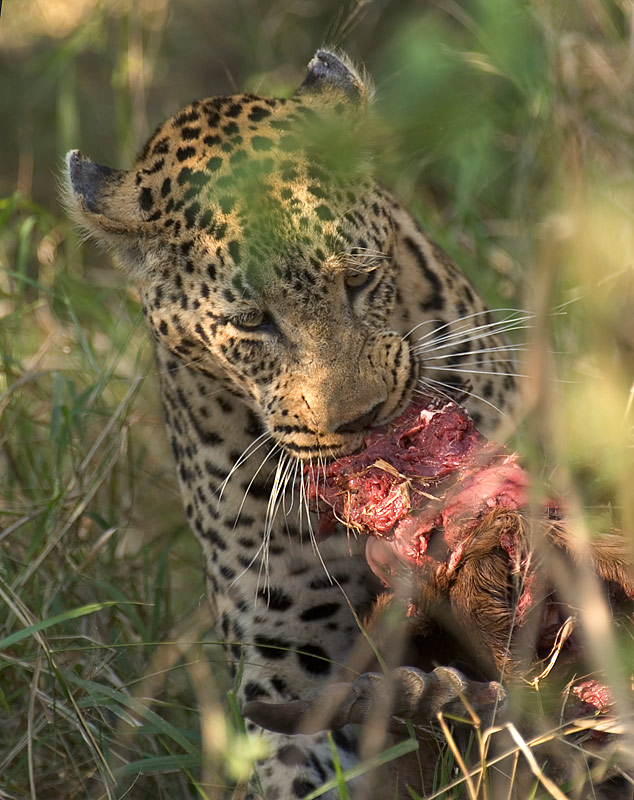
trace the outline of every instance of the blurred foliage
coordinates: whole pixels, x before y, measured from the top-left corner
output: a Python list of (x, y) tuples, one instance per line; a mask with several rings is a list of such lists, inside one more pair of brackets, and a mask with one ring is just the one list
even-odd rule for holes
[[(228, 772), (236, 780), (252, 756), (236, 722), (212, 716), (228, 688), (221, 669), (204, 672), (219, 656), (205, 641), (205, 620), (197, 617), (203, 591), (197, 547), (186, 530), (162, 427), (150, 349), (139, 321), (138, 301), (91, 243), (80, 248), (58, 204), (57, 176), (64, 151), (78, 146), (100, 162), (126, 168), (155, 124), (193, 98), (241, 90), (288, 95), (300, 82), (306, 61), (323, 42), (342, 46), (376, 78), (375, 162), (382, 180), (407, 202), (495, 305), (528, 307), (536, 314), (524, 365), (526, 409), (519, 445), (536, 470), (566, 494), (587, 534), (614, 523), (634, 531), (634, 407), (634, 257), (632, 217), (634, 206), (634, 13), (630, 0), (583, 0), (562, 4), (533, 0), (348, 0), (141, 0), (45, 0), (4, 0), (0, 22), (0, 268), (0, 474), (0, 563), (0, 638), (61, 615), (61, 620), (7, 647), (0, 660), (0, 794), (9, 798), (79, 796), (152, 798), (202, 796)], [(205, 730), (224, 730), (222, 753), (211, 748)], [(623, 670), (632, 669), (631, 643), (624, 644)], [(156, 714), (140, 698), (157, 696), (162, 704)], [(72, 615), (90, 603), (91, 613)]]

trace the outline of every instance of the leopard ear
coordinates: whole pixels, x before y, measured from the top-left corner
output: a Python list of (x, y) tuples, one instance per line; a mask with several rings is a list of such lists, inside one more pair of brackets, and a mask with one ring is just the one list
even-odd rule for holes
[(67, 154), (63, 190), (65, 204), (71, 216), (89, 235), (121, 256), (124, 262), (138, 263), (140, 256), (139, 239), (146, 232), (148, 225), (144, 218), (134, 173), (114, 169), (97, 164), (86, 158), (76, 149)]
[(371, 98), (373, 89), (369, 80), (366, 76), (361, 76), (350, 60), (343, 54), (336, 55), (326, 50), (318, 50), (308, 65), (307, 72), (303, 82), (295, 94), (303, 97), (310, 96), (327, 99), (335, 95), (343, 96), (346, 100), (355, 106), (364, 106)]

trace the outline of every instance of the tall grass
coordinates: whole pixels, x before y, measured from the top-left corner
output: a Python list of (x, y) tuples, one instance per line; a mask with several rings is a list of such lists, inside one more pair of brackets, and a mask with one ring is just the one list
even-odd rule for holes
[[(634, 275), (633, 219), (634, 17), (631, 3), (593, 0), (565, 5), (501, 0), (462, 3), (350, 2), (283, 0), (259, 5), (222, 0), (206, 7), (189, 0), (146, 0), (142, 3), (80, 3), (65, 17), (64, 2), (5, 4), (0, 22), (0, 112), (3, 124), (0, 158), (0, 355), (0, 526), (0, 798), (107, 797), (211, 797), (243, 777), (252, 755), (231, 707), (231, 692), (206, 614), (199, 552), (185, 525), (162, 426), (153, 365), (137, 302), (102, 254), (78, 242), (57, 204), (55, 178), (63, 151), (79, 146), (103, 163), (127, 167), (143, 139), (164, 116), (194, 97), (240, 89), (286, 93), (300, 81), (304, 63), (324, 39), (343, 45), (365, 62), (376, 79), (382, 143), (376, 167), (496, 305), (529, 307), (538, 315), (523, 370), (526, 411), (516, 442), (536, 471), (567, 497), (580, 534), (591, 536), (614, 525), (631, 535), (634, 528)], [(595, 625), (597, 664), (623, 685), (633, 669), (632, 640), (626, 632), (616, 641)], [(464, 797), (470, 791), (449, 753), (439, 768), (439, 792), (456, 779)]]

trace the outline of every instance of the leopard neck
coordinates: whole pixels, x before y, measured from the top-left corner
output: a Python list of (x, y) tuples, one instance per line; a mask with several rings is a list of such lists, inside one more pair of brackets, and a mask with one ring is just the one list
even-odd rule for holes
[[(278, 514), (268, 534), (268, 541), (263, 549), (263, 535), (271, 490), (271, 478), (277, 464), (277, 457), (271, 451), (270, 441), (254, 413), (239, 399), (222, 386), (221, 382), (178, 360), (158, 344), (156, 351), (167, 432), (174, 457), (184, 505), (188, 521), (203, 546), (210, 589), (215, 594), (226, 591), (239, 575), (243, 590), (253, 581), (259, 584), (262, 580), (263, 557), (278, 550), (282, 536), (288, 547), (289, 536), (296, 539), (301, 550), (298, 513), (288, 515)], [(272, 562), (267, 558), (268, 569)]]

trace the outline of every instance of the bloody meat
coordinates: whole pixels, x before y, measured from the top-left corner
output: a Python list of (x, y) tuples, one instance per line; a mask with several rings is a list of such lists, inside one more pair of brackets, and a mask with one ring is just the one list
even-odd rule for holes
[[(595, 574), (603, 581), (613, 609), (624, 601), (629, 616), (634, 586), (624, 554), (624, 538), (610, 534), (590, 552), (579, 547), (555, 503), (549, 501), (527, 514), (530, 499), (529, 474), (519, 465), (517, 455), (479, 434), (466, 411), (453, 402), (438, 398), (414, 403), (388, 427), (367, 434), (363, 451), (318, 468), (307, 467), (304, 474), (305, 488), (313, 509), (319, 511), (318, 539), (331, 534), (338, 520), (352, 531), (368, 534), (366, 554), (370, 567), (408, 608), (408, 615), (424, 631), (428, 621), (450, 612), (458, 637), (469, 639), (477, 660), (492, 674), (524, 674), (533, 662), (531, 655), (545, 658), (557, 642), (569, 616), (574, 614), (557, 594), (549, 553), (557, 551), (576, 564), (590, 557)], [(575, 636), (564, 642), (570, 657), (579, 655)], [(526, 629), (534, 644), (530, 648), (516, 635), (521, 628)], [(535, 533), (542, 537), (536, 553)], [(526, 625), (530, 617), (536, 624)]]
[[(324, 538), (332, 532), (338, 520), (357, 532), (369, 534), (378, 541), (368, 541), (368, 560), (374, 571), (389, 584), (391, 573), (400, 567), (419, 567), (432, 561), (446, 563), (450, 569), (458, 565), (464, 544), (486, 516), (495, 510), (517, 510), (526, 506), (528, 499), (528, 476), (518, 463), (517, 457), (479, 433), (465, 410), (453, 402), (433, 400), (429, 404), (413, 404), (390, 427), (367, 434), (363, 452), (336, 460), (323, 468), (307, 467), (304, 477), (310, 502), (319, 513), (317, 537)], [(512, 559), (517, 559), (517, 544), (512, 537), (502, 537), (501, 544)]]

